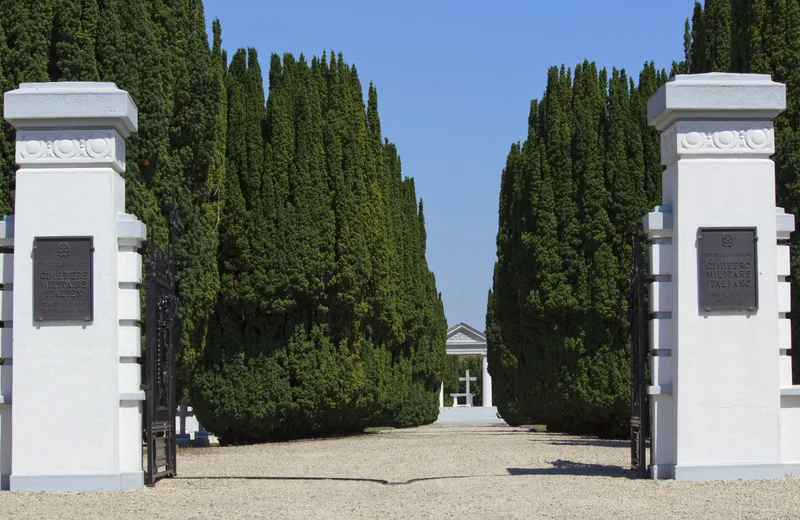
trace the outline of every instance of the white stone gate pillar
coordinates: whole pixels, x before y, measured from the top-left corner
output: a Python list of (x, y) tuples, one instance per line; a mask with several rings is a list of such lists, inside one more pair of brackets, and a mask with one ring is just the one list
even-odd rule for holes
[(129, 95), (110, 83), (31, 83), (5, 94), (5, 118), (17, 129), (16, 158), (17, 162), (13, 270), (13, 379), (11, 489), (31, 491), (69, 491), (129, 489), (143, 486), (141, 424), (143, 393), (140, 388), (140, 306), (136, 283), (141, 281), (141, 259), (136, 250), (145, 236), (144, 224), (125, 213), (125, 183), (120, 175), (125, 169), (125, 137), (137, 129), (137, 110)]
[(667, 167), (663, 174), (663, 204), (643, 220), (652, 241), (648, 263), (655, 281), (650, 286), (651, 338), (651, 385), (652, 449), (651, 471), (654, 478), (693, 480), (782, 477), (790, 468), (782, 456), (780, 363), (790, 345), (789, 321), (784, 319), (789, 309), (788, 249), (777, 244), (774, 165), (770, 157), (775, 152), (773, 120), (785, 107), (785, 88), (764, 75), (706, 74), (675, 77), (648, 102), (648, 121), (660, 131), (662, 163)]

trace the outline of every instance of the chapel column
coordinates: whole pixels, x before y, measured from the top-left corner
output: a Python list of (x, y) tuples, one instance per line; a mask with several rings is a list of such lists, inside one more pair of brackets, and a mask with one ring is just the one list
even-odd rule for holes
[(488, 359), (486, 354), (482, 354), (482, 406), (487, 407), (492, 407), (492, 384), (491, 377), (488, 370)]

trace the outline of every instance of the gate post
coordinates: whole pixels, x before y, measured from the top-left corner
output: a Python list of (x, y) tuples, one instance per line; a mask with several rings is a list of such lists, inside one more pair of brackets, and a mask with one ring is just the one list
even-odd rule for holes
[(5, 117), (16, 129), (16, 200), (13, 278), (13, 379), (11, 489), (27, 491), (82, 491), (132, 489), (143, 486), (141, 422), (143, 393), (140, 388), (140, 309), (137, 283), (141, 282), (141, 259), (137, 251), (146, 232), (143, 224), (125, 212), (125, 183), (120, 174), (125, 171), (125, 138), (137, 129), (137, 110), (128, 93), (109, 83), (26, 83), (5, 95)]
[(652, 477), (685, 480), (776, 478), (797, 470), (798, 466), (781, 444), (800, 433), (786, 430), (788, 414), (800, 409), (782, 402), (781, 374), (791, 367), (787, 352), (790, 347), (789, 320), (788, 248), (777, 243), (774, 164), (770, 158), (775, 151), (773, 119), (785, 108), (785, 85), (772, 82), (768, 75), (710, 74), (680, 75), (663, 86), (648, 103), (648, 122), (661, 132), (662, 182), (663, 205), (644, 218), (644, 227), (654, 244), (649, 251), (653, 282), (650, 288), (652, 375), (651, 397)]

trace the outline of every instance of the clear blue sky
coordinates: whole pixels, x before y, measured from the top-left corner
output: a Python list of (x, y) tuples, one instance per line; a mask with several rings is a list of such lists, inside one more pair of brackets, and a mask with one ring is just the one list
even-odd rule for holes
[(224, 47), (231, 56), (238, 47), (256, 47), (265, 73), (272, 53), (320, 55), (323, 50), (343, 51), (345, 60), (356, 65), (365, 90), (371, 80), (377, 86), (383, 134), (398, 145), (405, 175), (415, 177), (418, 198), (424, 199), (428, 236), (428, 261), (443, 297), (448, 325), (463, 321), (483, 330), (485, 323), (486, 295), (492, 284), (500, 177), (511, 142), (525, 140), (529, 102), (543, 93), (548, 66), (564, 63), (570, 66), (587, 59), (609, 68), (616, 66), (637, 77), (643, 62), (653, 60), (659, 68), (669, 69), (672, 60), (682, 60), (684, 19), (691, 14), (694, 0), (640, 0), (474, 1), (470, 0), (332, 1), (265, 2), (261, 0), (204, 0), (209, 27), (214, 17), (221, 19)]

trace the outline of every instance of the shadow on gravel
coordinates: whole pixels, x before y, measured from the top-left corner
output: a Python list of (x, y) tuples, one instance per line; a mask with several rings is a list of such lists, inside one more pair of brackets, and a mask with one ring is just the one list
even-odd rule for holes
[(418, 482), (453, 479), (463, 479), (479, 477), (506, 477), (510, 475), (496, 474), (489, 475), (460, 475), (416, 478), (405, 481), (392, 481), (381, 479), (349, 477), (316, 477), (310, 476), (306, 477), (296, 476), (193, 476), (183, 477), (177, 476), (172, 478), (172, 480), (266, 480), (289, 481), (295, 480), (304, 481), (327, 481), (350, 482), (360, 482), (373, 483), (390, 486), (405, 485), (412, 484)]
[(630, 448), (631, 442), (630, 440), (614, 440), (592, 439), (574, 439), (572, 440), (564, 440), (546, 441), (550, 444), (555, 445), (582, 446), (612, 447), (621, 448)]
[(457, 434), (463, 436), (506, 436), (510, 435), (514, 436), (529, 435), (528, 431), (497, 432), (487, 431), (462, 431)]
[[(405, 481), (391, 481), (383, 479), (348, 477), (278, 476), (188, 476), (184, 477), (178, 476), (172, 478), (171, 480), (265, 480), (288, 481), (296, 480), (303, 481), (324, 481), (347, 482), (361, 482), (372, 483), (390, 486), (395, 486), (406, 485), (421, 482), (439, 480), (452, 480), (485, 477), (498, 477), (521, 476), (535, 474), (547, 474), (552, 470), (544, 469), (526, 469), (508, 468), (508, 474), (453, 475), (449, 476), (423, 477), (410, 479)], [(532, 473), (540, 470), (543, 473)], [(570, 474), (565, 472), (555, 474)]]
[(407, 485), (420, 482), (439, 480), (452, 480), (485, 477), (506, 477), (540, 475), (567, 475), (636, 478), (633, 473), (618, 466), (579, 463), (560, 459), (550, 463), (554, 467), (548, 468), (507, 468), (507, 474), (456, 475), (414, 478), (404, 481), (391, 481), (383, 479), (350, 477), (283, 476), (176, 476), (170, 480), (263, 480), (286, 481), (322, 481), (345, 482), (361, 482), (392, 486)]
[(633, 479), (637, 477), (633, 472), (619, 466), (596, 464), (589, 464), (560, 459), (549, 463), (553, 466), (550, 468), (507, 468), (508, 473), (513, 476), (532, 475), (563, 475), (586, 476), (613, 477)]
[(293, 480), (308, 481), (344, 481), (377, 483), (385, 486), (393, 483), (383, 479), (361, 478), (337, 477), (319, 477), (309, 476), (305, 477), (297, 476), (178, 476), (171, 478), (174, 480), (268, 480), (289, 481)]

